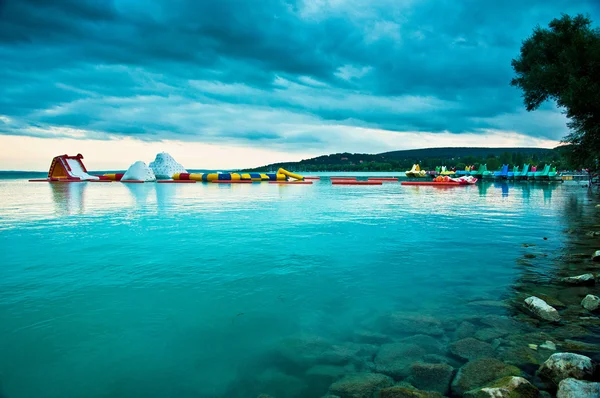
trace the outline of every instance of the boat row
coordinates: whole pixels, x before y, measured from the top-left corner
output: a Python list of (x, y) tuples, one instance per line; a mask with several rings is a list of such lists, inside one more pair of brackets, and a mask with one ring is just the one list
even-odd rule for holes
[(521, 169), (517, 166), (513, 167), (512, 171), (509, 171), (509, 165), (505, 164), (497, 171), (489, 171), (486, 164), (481, 164), (477, 170), (472, 166), (467, 166), (464, 170), (448, 169), (444, 166), (437, 166), (435, 170), (429, 171), (422, 170), (418, 164), (414, 164), (411, 170), (405, 172), (407, 178), (419, 178), (445, 176), (458, 176), (456, 177), (470, 176), (484, 180), (513, 180), (562, 181), (562, 174), (549, 164), (546, 164), (542, 170), (537, 170), (536, 166), (531, 166), (525, 163)]

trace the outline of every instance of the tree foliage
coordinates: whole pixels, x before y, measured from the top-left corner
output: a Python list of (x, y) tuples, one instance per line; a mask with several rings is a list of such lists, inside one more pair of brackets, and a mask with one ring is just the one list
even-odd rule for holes
[(564, 14), (561, 18), (551, 21), (548, 28), (535, 27), (533, 34), (523, 42), (518, 58), (512, 60), (512, 66), (516, 74), (510, 84), (522, 89), (525, 106), (528, 111), (538, 109), (545, 101), (552, 100), (563, 109), (570, 120), (571, 133), (563, 139), (572, 145), (568, 147), (570, 160), (581, 165), (591, 166), (590, 162), (600, 154), (600, 29), (592, 27), (592, 20), (582, 15), (571, 17)]

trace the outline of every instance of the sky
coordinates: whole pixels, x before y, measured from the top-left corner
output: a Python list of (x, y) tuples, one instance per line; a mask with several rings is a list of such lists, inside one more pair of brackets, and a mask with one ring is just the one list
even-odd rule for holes
[(500, 146), (555, 147), (567, 132), (565, 116), (551, 102), (534, 112), (525, 112), (519, 90), (509, 86), (512, 75), (511, 59), (518, 56), (520, 45), (537, 24), (544, 26), (563, 13), (589, 15), (598, 26), (600, 19), (600, 0), (585, 0), (305, 0), (0, 0), (0, 169), (46, 170), (53, 155), (83, 153), (88, 169), (124, 169), (136, 160), (151, 161), (156, 153), (166, 150), (187, 168), (225, 168), (252, 167), (280, 161), (291, 161), (337, 152), (375, 153), (401, 149), (452, 146)]

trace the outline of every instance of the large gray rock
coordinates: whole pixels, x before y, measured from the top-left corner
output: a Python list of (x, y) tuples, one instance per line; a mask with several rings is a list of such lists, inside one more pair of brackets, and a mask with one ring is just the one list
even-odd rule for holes
[(534, 296), (532, 296), (525, 299), (526, 308), (538, 318), (545, 321), (554, 322), (560, 322), (560, 316), (557, 310), (553, 307), (549, 305), (543, 300)]
[(561, 281), (567, 284), (574, 285), (594, 285), (595, 283), (595, 278), (593, 274), (589, 273), (585, 274), (583, 274), (578, 276), (568, 277), (562, 278)]
[(586, 310), (591, 311), (596, 311), (599, 307), (600, 309), (600, 297), (593, 295), (589, 294), (582, 300), (581, 304)]
[(563, 380), (569, 378), (573, 378), (582, 380), (591, 379), (595, 371), (595, 364), (589, 357), (582, 355), (570, 353), (555, 353), (539, 368), (537, 373), (541, 378), (549, 380), (558, 385)]
[(467, 360), (471, 360), (481, 358), (489, 357), (493, 356), (494, 352), (493, 347), (489, 344), (481, 341), (474, 338), (469, 337), (450, 344), (450, 352), (455, 355), (462, 358)]
[(358, 373), (354, 374), (348, 375), (332, 384), (329, 389), (329, 393), (340, 397), (341, 398), (372, 398), (377, 391), (383, 388), (393, 386), (393, 380), (386, 375), (373, 373)]
[(451, 390), (454, 395), (462, 395), (466, 392), (483, 386), (495, 380), (508, 376), (519, 376), (520, 372), (519, 368), (504, 363), (498, 360), (490, 358), (483, 358), (469, 362), (460, 368), (451, 385)]
[(410, 367), (411, 376), (406, 380), (419, 389), (438, 392), (441, 394), (445, 395), (449, 392), (451, 383), (454, 373), (454, 368), (447, 364), (433, 364), (417, 362)]
[(466, 392), (463, 397), (467, 398), (536, 398), (540, 395), (538, 389), (525, 379), (521, 377), (508, 376), (486, 385), (486, 386)]
[(380, 350), (374, 360), (375, 368), (374, 368), (377, 373), (382, 373), (390, 376), (395, 379), (400, 380), (410, 375), (410, 366), (422, 358), (427, 352), (421, 347), (415, 344), (395, 343), (382, 345)]
[(571, 378), (568, 378), (561, 381), (558, 387), (557, 398), (596, 398), (600, 397), (600, 383), (583, 381)]
[(600, 250), (597, 250), (592, 256), (592, 260), (596, 262), (600, 262)]

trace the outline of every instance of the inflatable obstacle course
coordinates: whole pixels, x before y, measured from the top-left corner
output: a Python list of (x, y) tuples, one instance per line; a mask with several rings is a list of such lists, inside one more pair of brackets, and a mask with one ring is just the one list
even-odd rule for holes
[(87, 170), (82, 161), (83, 157), (80, 153), (75, 156), (69, 156), (65, 154), (53, 158), (50, 166), (47, 179), (43, 179), (29, 180), (33, 182), (78, 182), (85, 181), (100, 180), (100, 177), (88, 174)]
[(48, 179), (32, 179), (31, 182), (83, 182), (87, 181), (102, 182), (119, 181), (125, 183), (163, 182), (174, 183), (210, 182), (227, 184), (238, 183), (248, 183), (265, 181), (274, 182), (304, 182), (304, 177), (281, 168), (275, 173), (188, 173), (186, 169), (167, 153), (163, 152), (156, 155), (155, 160), (148, 165), (142, 161), (137, 161), (130, 166), (125, 173), (108, 173), (101, 176), (90, 175), (82, 161), (83, 157), (80, 153), (76, 156), (62, 155), (54, 157), (49, 168)]

